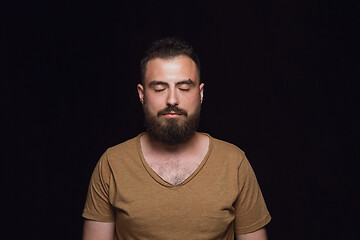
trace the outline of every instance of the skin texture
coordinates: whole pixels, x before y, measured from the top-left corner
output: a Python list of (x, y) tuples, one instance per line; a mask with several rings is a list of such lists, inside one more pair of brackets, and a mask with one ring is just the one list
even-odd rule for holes
[(265, 228), (263, 228), (254, 232), (246, 234), (236, 235), (236, 240), (267, 240), (267, 236)]
[(87, 220), (84, 221), (83, 232), (83, 240), (112, 240), (114, 239), (115, 229), (115, 223), (113, 222), (102, 222)]

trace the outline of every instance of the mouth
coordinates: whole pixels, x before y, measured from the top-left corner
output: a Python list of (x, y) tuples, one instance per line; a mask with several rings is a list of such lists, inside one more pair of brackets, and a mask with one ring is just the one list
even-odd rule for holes
[(170, 111), (172, 112), (167, 112), (163, 114), (164, 116), (170, 118), (174, 118), (178, 117), (182, 115), (181, 113), (176, 113), (178, 112)]
[(157, 114), (158, 117), (163, 116), (170, 118), (176, 118), (182, 116), (187, 117), (188, 115), (186, 111), (182, 109), (175, 106), (168, 106), (167, 108), (160, 111)]

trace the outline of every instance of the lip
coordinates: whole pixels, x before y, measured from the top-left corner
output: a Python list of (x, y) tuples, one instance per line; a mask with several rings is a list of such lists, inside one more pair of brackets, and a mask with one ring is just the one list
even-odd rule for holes
[(180, 116), (183, 115), (175, 112), (170, 112), (163, 115), (166, 117), (171, 118), (175, 118)]

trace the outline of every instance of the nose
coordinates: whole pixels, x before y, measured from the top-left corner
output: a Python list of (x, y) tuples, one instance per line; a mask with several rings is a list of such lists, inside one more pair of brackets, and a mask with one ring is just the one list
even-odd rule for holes
[(178, 97), (176, 93), (176, 89), (170, 89), (167, 97), (167, 105), (176, 105), (180, 104), (178, 102)]

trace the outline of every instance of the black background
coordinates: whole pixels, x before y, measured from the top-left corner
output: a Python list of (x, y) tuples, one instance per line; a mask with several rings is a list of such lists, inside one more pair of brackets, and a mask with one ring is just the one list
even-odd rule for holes
[(353, 164), (358, 160), (359, 100), (355, 75), (359, 68), (359, 4), (342, 1), (281, 1), (183, 2), (161, 1), (133, 2), (92, 0), (88, 1), (14, 1), (2, 4), (1, 60), (3, 69), (1, 73), (1, 129), (3, 142), (1, 156), (2, 209), (0, 239), (80, 239), (82, 228), (81, 214), (91, 173), (100, 155), (109, 147), (133, 137), (143, 130), (142, 109), (135, 89), (139, 79), (139, 61), (144, 51), (151, 41), (166, 36), (177, 36), (191, 42), (200, 57), (202, 68), (202, 81), (206, 83), (200, 130), (237, 145), (245, 151), (256, 173), (273, 220), (267, 227), (269, 239), (357, 239), (359, 235), (359, 189), (355, 181), (356, 168)]

